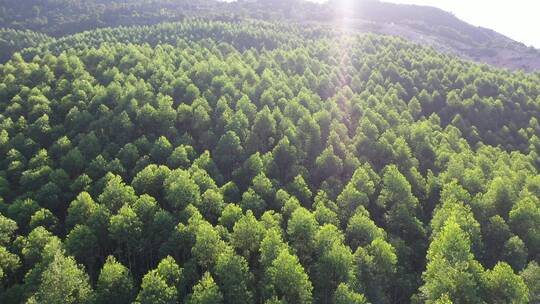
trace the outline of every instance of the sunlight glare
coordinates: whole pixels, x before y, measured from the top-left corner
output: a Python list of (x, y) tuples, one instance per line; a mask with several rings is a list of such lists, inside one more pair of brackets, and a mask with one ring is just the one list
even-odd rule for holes
[(341, 31), (346, 33), (352, 31), (355, 25), (353, 20), (357, 19), (353, 17), (359, 8), (357, 1), (353, 0), (335, 0), (330, 2), (330, 4), (334, 5), (334, 19), (333, 17), (335, 27)]
[[(340, 78), (344, 79), (343, 75), (347, 75), (347, 67), (350, 63), (350, 59), (353, 33), (357, 32), (360, 26), (358, 15), (360, 7), (357, 0), (333, 0), (328, 3), (331, 5), (333, 13), (333, 27), (336, 32), (335, 42), (332, 47), (333, 51), (339, 59), (338, 66), (339, 73), (342, 77)], [(346, 80), (341, 85), (346, 85)]]

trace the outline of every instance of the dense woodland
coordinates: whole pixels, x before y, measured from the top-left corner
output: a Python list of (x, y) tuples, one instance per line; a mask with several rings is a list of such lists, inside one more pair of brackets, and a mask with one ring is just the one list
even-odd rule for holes
[[(319, 4), (302, 0), (23, 0), (1, 0), (0, 5), (0, 63), (4, 63), (16, 51), (43, 42), (43, 37), (37, 38), (33, 31), (51, 39), (98, 28), (139, 25), (150, 25), (165, 22), (175, 22), (193, 18), (205, 18), (211, 20), (239, 20), (252, 19), (283, 23), (311, 24), (316, 23), (331, 27), (340, 27), (343, 20), (347, 19), (348, 31), (375, 33), (386, 35), (393, 35), (414, 41), (420, 44), (431, 46), (442, 52), (453, 54), (463, 59), (486, 63), (501, 67), (532, 72), (540, 70), (540, 51), (513, 40), (492, 30), (471, 25), (459, 19), (451, 13), (435, 8), (422, 6), (390, 3), (373, 0), (328, 0)], [(26, 44), (16, 40), (11, 45), (13, 30), (17, 31), (18, 38)], [(35, 42), (30, 46), (28, 42)]]
[(4, 29), (0, 44), (18, 51), (0, 66), (0, 303), (138, 303), (238, 303), (292, 304), (297, 303), (540, 303), (540, 74), (509, 71), (464, 61), (397, 38), (367, 34), (347, 34), (315, 24), (311, 26), (249, 20), (197, 18), (176, 23), (99, 29), (55, 39), (26, 30)]

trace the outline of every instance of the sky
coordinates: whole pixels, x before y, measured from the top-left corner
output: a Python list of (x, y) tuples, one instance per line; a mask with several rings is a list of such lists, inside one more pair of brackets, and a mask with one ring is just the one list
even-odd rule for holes
[[(425, 5), (437, 7), (452, 13), (462, 20), (476, 26), (480, 26), (494, 30), (526, 45), (540, 48), (540, 0), (386, 0), (385, 2)], [(315, 2), (324, 2), (327, 0), (308, 0)]]

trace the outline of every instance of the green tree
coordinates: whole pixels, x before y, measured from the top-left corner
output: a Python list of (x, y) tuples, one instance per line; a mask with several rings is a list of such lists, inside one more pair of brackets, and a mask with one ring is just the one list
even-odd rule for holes
[(282, 250), (275, 259), (267, 270), (270, 281), (275, 294), (278, 298), (283, 300), (287, 303), (312, 303), (312, 293), (313, 287), (308, 277), (298, 259), (295, 255), (291, 255), (287, 250)]
[(513, 236), (506, 241), (504, 245), (503, 251), (503, 255), (504, 259), (510, 266), (517, 271), (522, 270), (525, 266), (527, 259), (528, 253), (524, 243), (518, 236)]
[(395, 165), (390, 165), (385, 168), (381, 193), (378, 199), (378, 204), (386, 209), (385, 219), (388, 227), (388, 231), (406, 240), (412, 241), (424, 238), (425, 232), (422, 222), (415, 216), (418, 212), (418, 199), (412, 193), (411, 187), (407, 180), (399, 171)]
[(120, 176), (111, 174), (103, 191), (99, 197), (98, 196), (98, 201), (104, 205), (113, 213), (117, 212), (125, 204), (131, 204), (135, 202), (136, 198), (135, 191), (131, 186), (127, 186), (122, 180)]
[(95, 211), (97, 209), (97, 205), (92, 198), (89, 193), (85, 192), (81, 192), (77, 197), (70, 205), (68, 209), (68, 213), (66, 219), (66, 228), (71, 229), (77, 224), (82, 224), (86, 223), (91, 216)]
[(320, 256), (315, 264), (316, 274), (317, 280), (314, 280), (315, 285), (315, 289), (319, 295), (319, 301), (324, 302), (330, 302), (333, 294), (336, 289), (342, 283), (348, 282), (352, 278), (352, 274), (351, 270), (354, 262), (353, 255), (350, 248), (336, 241), (331, 247)]
[(219, 253), (223, 251), (225, 247), (225, 243), (221, 239), (216, 230), (210, 224), (206, 222), (202, 222), (197, 228), (195, 236), (195, 242), (191, 250), (192, 255), (200, 266), (206, 269), (211, 269), (215, 263), (217, 259)]
[(111, 238), (124, 246), (125, 250), (125, 255), (129, 263), (129, 268), (131, 269), (133, 259), (140, 247), (139, 242), (142, 236), (143, 224), (131, 207), (125, 204), (119, 211), (118, 213), (110, 218), (110, 222), (109, 229)]
[(259, 216), (263, 213), (266, 208), (266, 203), (262, 197), (252, 188), (249, 188), (248, 191), (244, 192), (242, 195), (242, 199), (239, 204), (245, 212), (246, 211), (252, 211), (255, 215)]
[(297, 156), (297, 149), (291, 143), (288, 137), (286, 136), (279, 141), (272, 151), (272, 159), (270, 172), (272, 177), (278, 178), (280, 180), (284, 182), (289, 181), (294, 175), (297, 170), (296, 166), (298, 161)]
[(340, 218), (343, 222), (351, 217), (359, 206), (369, 207), (370, 198), (375, 191), (375, 186), (366, 169), (360, 166), (354, 173), (351, 179), (337, 198), (337, 203), (339, 207)]
[(158, 166), (154, 164), (150, 164), (142, 170), (137, 173), (133, 179), (131, 184), (136, 192), (139, 194), (148, 194), (156, 198), (161, 199), (163, 196), (163, 185), (165, 180), (169, 175), (171, 171), (168, 167), (164, 166)]
[(189, 172), (181, 169), (177, 169), (170, 172), (169, 176), (166, 177), (164, 181), (165, 198), (169, 205), (169, 207), (175, 210), (181, 210), (189, 204), (197, 205), (200, 200), (200, 188), (191, 178)]
[(274, 228), (267, 230), (265, 235), (261, 242), (260, 247), (260, 262), (263, 267), (268, 268), (272, 265), (273, 262), (281, 252), (282, 250), (289, 249), (287, 245), (283, 240), (280, 230)]
[(428, 262), (426, 270), (423, 274), (424, 285), (420, 289), (423, 297), (427, 301), (435, 301), (446, 294), (453, 302), (464, 303), (476, 302), (480, 301), (480, 280), (483, 270), (481, 265), (475, 261), (470, 251), (471, 246), (469, 237), (460, 227), (457, 223), (450, 221), (445, 224), (442, 231), (437, 238), (433, 240), (429, 248), (427, 256)]
[(390, 290), (395, 287), (395, 281), (398, 265), (398, 259), (395, 248), (390, 244), (382, 239), (376, 239), (365, 247), (358, 247), (354, 253), (355, 265), (355, 289), (364, 293), (368, 299), (378, 303), (386, 303), (390, 302), (391, 296)]
[(172, 169), (179, 169), (177, 168), (186, 169), (190, 164), (190, 155), (192, 151), (192, 147), (188, 146), (180, 145), (174, 149), (170, 155), (167, 160), (167, 165)]
[(231, 236), (231, 243), (241, 254), (241, 255), (249, 260), (259, 250), (259, 246), (264, 235), (264, 227), (262, 223), (257, 220), (251, 211), (248, 211), (245, 215), (240, 218), (234, 225), (233, 230)]
[(225, 252), (220, 254), (217, 259), (215, 268), (216, 278), (219, 287), (223, 292), (223, 298), (225, 303), (242, 304), (249, 303), (253, 303), (253, 294), (251, 290), (253, 276), (250, 271), (247, 261), (245, 258), (235, 254), (230, 250), (226, 250)]
[(144, 277), (141, 284), (141, 289), (137, 297), (136, 302), (142, 304), (151, 304), (155, 303), (160, 304), (172, 304), (177, 302), (177, 298), (178, 290), (173, 286), (168, 286), (165, 280), (155, 271), (152, 271), (147, 274)]
[(264, 153), (268, 151), (272, 148), (274, 144), (276, 132), (276, 122), (269, 108), (266, 106), (257, 114), (249, 135), (246, 140), (246, 146), (247, 150), (251, 153), (258, 151)]
[(150, 271), (143, 277), (140, 290), (136, 299), (136, 302), (142, 304), (149, 304), (153, 303), (162, 304), (171, 304), (178, 302), (180, 294), (179, 289), (182, 279), (183, 269), (179, 267), (173, 258), (168, 256), (161, 261), (156, 269)]
[(150, 152), (151, 159), (155, 162), (160, 164), (165, 163), (168, 158), (172, 152), (173, 148), (171, 144), (165, 136), (160, 136), (154, 143), (154, 144)]
[(25, 199), (23, 200), (19, 199), (14, 202), (10, 204), (7, 210), (7, 215), (11, 218), (15, 220), (20, 229), (27, 229), (31, 219), (32, 215), (39, 210), (39, 206), (34, 200), (30, 199)]
[(329, 177), (337, 176), (342, 173), (343, 165), (343, 161), (339, 157), (335, 155), (334, 151), (333, 146), (329, 146), (318, 156), (315, 162), (316, 170), (315, 174), (316, 179), (319, 183), (325, 180)]
[(525, 303), (529, 302), (527, 287), (522, 278), (514, 273), (509, 264), (502, 262), (499, 263), (491, 270), (486, 271), (483, 276), (483, 283), (485, 286), (485, 301), (489, 303)]
[(223, 195), (220, 192), (213, 189), (207, 189), (203, 194), (201, 198), (200, 204), (198, 207), (199, 210), (206, 219), (212, 223), (216, 223), (225, 206)]
[(302, 175), (297, 175), (294, 179), (292, 183), (290, 183), (289, 190), (290, 188), (290, 193), (298, 198), (302, 204), (305, 208), (311, 207), (312, 197), (312, 193)]
[(87, 275), (81, 267), (77, 265), (73, 258), (64, 256), (59, 250), (54, 256), (53, 260), (44, 270), (41, 277), (41, 282), (37, 291), (29, 300), (32, 303), (50, 303), (54, 304), (67, 303), (93, 303), (94, 299), (94, 293), (90, 285), (89, 280)]
[[(432, 232), (431, 235), (431, 240), (437, 237), (444, 227), (445, 223), (449, 220), (455, 221), (468, 235), (471, 241), (472, 248), (474, 253), (480, 255), (483, 249), (482, 235), (480, 225), (474, 216), (473, 212), (469, 206), (453, 197), (445, 198), (445, 194), (443, 189), (442, 199), (444, 199), (441, 205), (437, 206), (433, 214), (430, 224)], [(496, 231), (504, 228), (505, 224), (501, 217), (493, 219), (495, 220), (493, 227), (495, 229), (487, 229), (487, 236), (491, 235), (493, 236)], [(491, 244), (496, 244), (495, 240), (490, 240)], [(502, 223), (498, 221), (502, 219)]]
[(203, 276), (199, 282), (193, 287), (193, 294), (189, 298), (187, 303), (192, 304), (216, 304), (223, 303), (223, 296), (218, 286), (214, 281), (212, 277), (209, 272), (205, 272)]
[(524, 242), (532, 255), (538, 254), (540, 251), (540, 229), (537, 224), (540, 220), (540, 208), (538, 199), (530, 195), (526, 195), (515, 204), (509, 214), (509, 224), (512, 229)]
[(347, 240), (351, 247), (352, 248), (356, 248), (360, 246), (364, 246), (370, 243), (374, 240), (379, 238), (384, 239), (386, 235), (385, 231), (381, 228), (377, 227), (375, 223), (369, 218), (369, 215), (365, 209), (363, 211), (361, 210), (354, 215), (350, 218), (346, 230), (347, 236)]
[(263, 172), (264, 168), (263, 161), (259, 152), (255, 152), (257, 153), (252, 154), (249, 158), (245, 160), (241, 167), (237, 168), (233, 171), (233, 175), (234, 179), (242, 189), (247, 189), (251, 181), (258, 175)]
[(100, 244), (97, 237), (92, 229), (87, 226), (83, 224), (80, 225), (78, 224), (70, 231), (66, 238), (64, 242), (65, 247), (68, 253), (72, 255), (80, 262), (87, 266), (90, 271), (93, 271), (97, 257), (96, 252), (99, 252)]
[(240, 138), (232, 131), (227, 131), (220, 139), (216, 147), (213, 152), (213, 154), (216, 159), (216, 163), (223, 173), (227, 175), (233, 172), (233, 171), (237, 166), (238, 162), (242, 159), (244, 150), (241, 144)]
[(0, 246), (0, 283), (4, 283), (10, 278), (21, 265), (19, 257), (15, 254), (9, 252), (7, 248), (1, 245)]
[(534, 303), (540, 300), (540, 268), (536, 261), (531, 261), (527, 266), (520, 274), (524, 282), (528, 288), (528, 296), (530, 303)]
[(9, 244), (14, 236), (17, 229), (17, 223), (11, 219), (8, 218), (0, 214), (0, 245), (4, 245), (5, 246)]
[(230, 231), (232, 230), (235, 224), (243, 215), (242, 210), (238, 205), (234, 204), (227, 204), (224, 208), (220, 217), (219, 218), (219, 224), (225, 227)]
[(58, 227), (58, 220), (54, 214), (49, 210), (44, 208), (41, 208), (34, 213), (30, 219), (29, 226), (30, 229), (32, 229), (39, 226), (43, 226), (44, 227), (50, 231), (56, 231)]
[(96, 303), (117, 303), (115, 304), (131, 303), (135, 294), (135, 290), (133, 280), (129, 271), (125, 266), (118, 262), (116, 260), (113, 256), (109, 256), (102, 268), (97, 282), (96, 293)]
[(295, 250), (303, 264), (310, 263), (313, 259), (315, 235), (318, 227), (314, 216), (307, 209), (300, 207), (293, 212), (287, 226), (287, 232), (291, 245)]
[(352, 290), (350, 288), (346, 283), (341, 283), (337, 288), (334, 295), (334, 300), (333, 300), (335, 304), (363, 304), (368, 303), (364, 296), (361, 294), (356, 293)]

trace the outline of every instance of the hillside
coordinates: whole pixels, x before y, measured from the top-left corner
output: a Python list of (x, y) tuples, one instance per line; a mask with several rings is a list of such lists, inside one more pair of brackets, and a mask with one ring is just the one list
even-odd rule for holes
[(46, 44), (50, 42), (54, 41), (54, 39), (44, 34), (39, 33), (27, 30), (0, 29), (0, 48), (1, 52), (0, 57), (0, 63), (3, 63), (9, 60), (14, 53), (22, 50), (28, 48), (36, 47), (42, 44)]
[(429, 7), (393, 4), (372, 0), (358, 0), (352, 5), (341, 5), (351, 1), (331, 0), (326, 4), (320, 5), (299, 0), (240, 0), (233, 2), (223, 2), (215, 0), (114, 0), (107, 1), (95, 0), (90, 1), (72, 0), (4, 0), (5, 4), (0, 9), (0, 28), (35, 31), (55, 37), (60, 37), (96, 28), (150, 24), (182, 20), (187, 17), (203, 17), (210, 18), (272, 20), (300, 23), (318, 23), (337, 28), (346, 23), (348, 30), (398, 36), (463, 58), (514, 70), (535, 71), (540, 70), (540, 51), (512, 40), (491, 30), (472, 26), (441, 10)]
[(0, 303), (368, 303), (537, 303), (540, 299), (540, 124), (540, 74), (516, 73), (463, 60), (397, 37), (333, 30), (320, 23), (311, 24), (229, 19), (190, 18), (181, 22), (93, 30), (49, 41), (15, 55), (0, 68)]
[(531, 71), (540, 70), (540, 51), (513, 40), (489, 29), (473, 26), (462, 21), (451, 14), (436, 8), (413, 5), (394, 4), (370, 0), (358, 1), (352, 13), (339, 9), (341, 0), (330, 0), (329, 7), (336, 8), (337, 13), (332, 9), (334, 15), (348, 16), (352, 24), (356, 25), (358, 30), (398, 36), (426, 45), (432, 46), (439, 50), (453, 54), (465, 59), (482, 62), (501, 67)]

